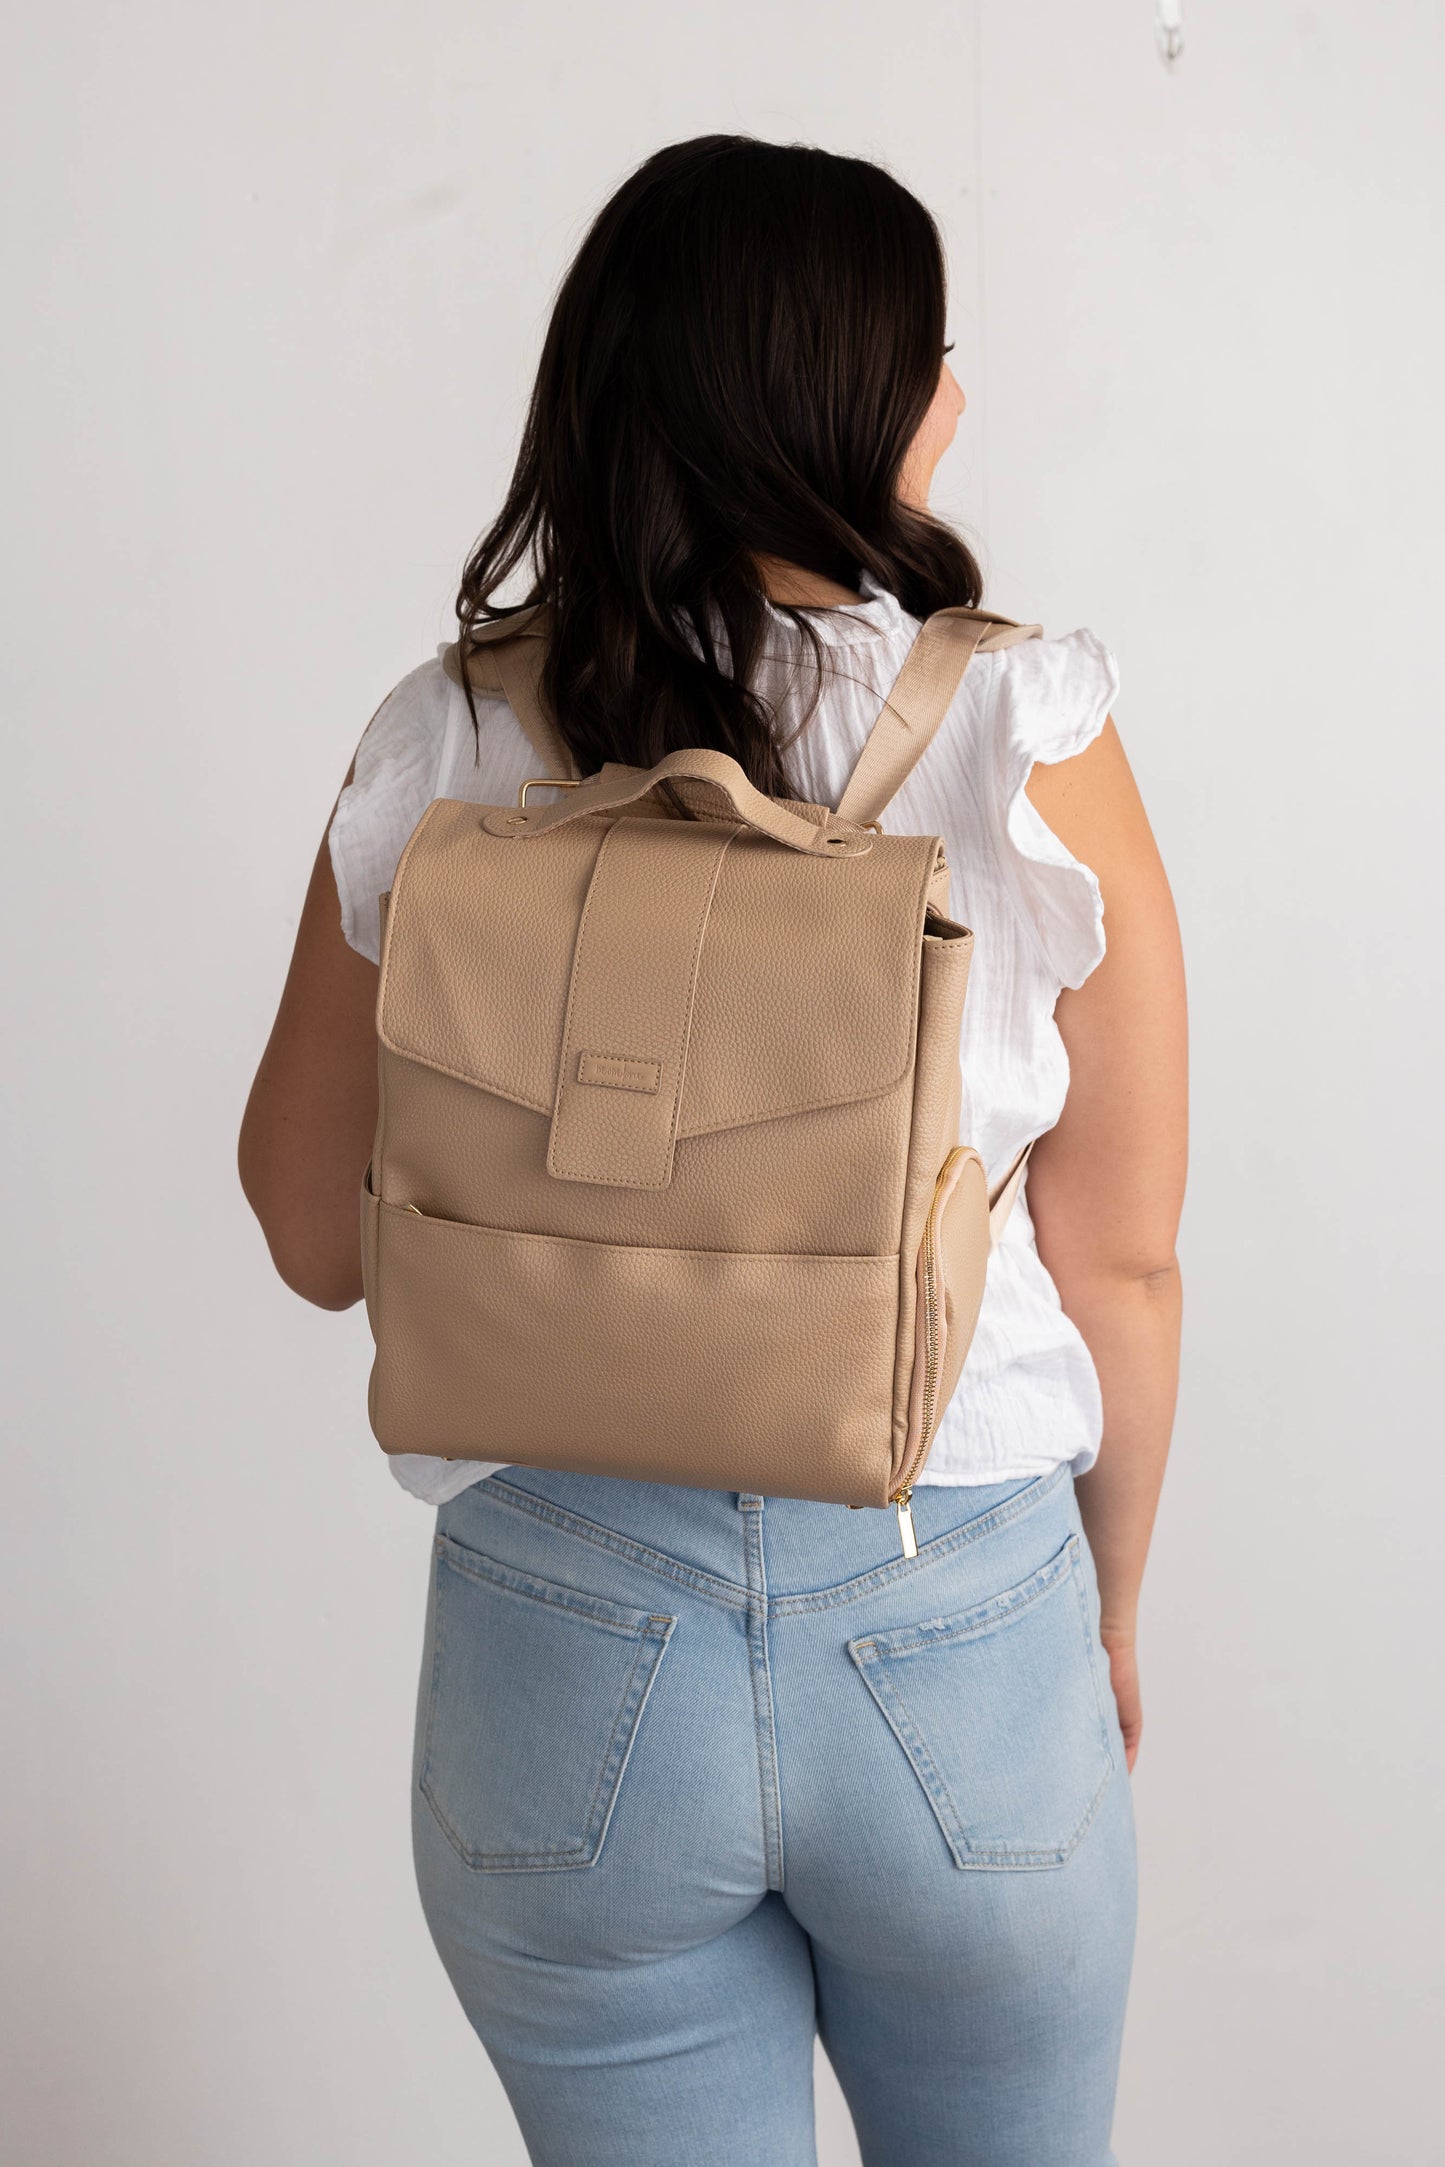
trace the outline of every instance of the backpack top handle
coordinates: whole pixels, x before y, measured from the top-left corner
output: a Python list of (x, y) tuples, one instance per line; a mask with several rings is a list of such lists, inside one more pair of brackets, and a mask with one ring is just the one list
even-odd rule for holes
[(806, 854), (844, 858), (862, 856), (872, 847), (873, 835), (868, 827), (830, 814), (814, 820), (755, 789), (737, 760), (712, 747), (675, 749), (649, 770), (614, 766), (572, 788), (557, 803), (513, 809), (492, 808), (482, 817), (488, 834), (527, 840), (589, 815), (619, 809), (651, 795), (664, 782), (675, 780), (701, 785), (701, 794), (688, 808), (700, 817), (736, 821), (784, 846)]

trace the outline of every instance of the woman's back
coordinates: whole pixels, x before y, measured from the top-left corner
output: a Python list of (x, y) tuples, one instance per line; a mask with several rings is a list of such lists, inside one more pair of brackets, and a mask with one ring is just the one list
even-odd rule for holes
[[(1118, 687), (1113, 657), (1087, 630), (976, 655), (940, 731), (884, 817), (891, 831), (942, 835), (951, 869), (952, 909), (976, 934), (962, 1042), (964, 1093), (961, 1132), (977, 1146), (995, 1183), (1025, 1144), (1054, 1124), (1064, 1101), (1069, 1069), (1053, 1013), (1060, 989), (1079, 987), (1105, 951), (1098, 883), (1048, 829), (1023, 792), (1033, 762), (1069, 759), (1102, 730)], [(977, 1333), (920, 1481), (945, 1484), (989, 1483), (1044, 1473), (1065, 1460), (1080, 1474), (1096, 1456), (1102, 1417), (1093, 1363), (1038, 1254), (1027, 1210), (1027, 1187), (991, 1263)], [(483, 697), (475, 735), (466, 700), (435, 659), (404, 677), (371, 722), (331, 827), (330, 847), (347, 941), (374, 962), (378, 955), (377, 896), (389, 886), (402, 846), (432, 797), (509, 805), (539, 760), (505, 701)], [(813, 669), (794, 619), (775, 609), (754, 687), (775, 709), (796, 785), (807, 800), (835, 805), (918, 629), (917, 621), (865, 576), (861, 602), (810, 614), (827, 659), (822, 695), (812, 713)], [(420, 1497), (438, 1504), (501, 1464), (400, 1455), (391, 1458), (398, 1480)]]
[[(572, 1471), (505, 1460), (524, 1449), (481, 1365), (429, 1443), (498, 1452), (502, 1465), (390, 1455), (401, 1481), (436, 1503), (411, 1802), (418, 1880), (432, 1935), (540, 2164), (721, 2167), (811, 2159), (813, 2038), (821, 2028), (870, 2160), (988, 2159), (991, 2167), (1105, 2167), (1133, 1926), (1132, 1764), (1141, 1725), (1134, 1619), (1175, 1398), (1186, 1087), (1183, 975), (1169, 886), (1110, 713), (1117, 675), (1088, 631), (981, 651), (883, 821), (894, 834), (943, 837), (953, 912), (976, 936), (963, 1016), (961, 1130), (997, 1184), (1032, 1138), (1024, 1196), (988, 1261), (982, 1313), (907, 1518), (779, 1493), (766, 1445), (673, 1352), (692, 1325), (637, 1300), (616, 1343), (644, 1347), (670, 1392), (647, 1403), (649, 1465), (698, 1473), (697, 1433), (733, 1427), (754, 1457), (710, 1466), (711, 1487), (581, 1472), (595, 1370), (532, 1327), (529, 1269), (506, 1281), (511, 1308), (462, 1335), (489, 1360), (525, 1342), (527, 1406)], [(518, 602), (547, 610), (541, 698), (580, 778), (702, 747), (733, 760), (756, 792), (835, 806), (923, 619), (980, 605), (983, 578), (966, 542), (928, 511), (930, 483), (965, 405), (950, 367), (943, 244), (925, 208), (879, 167), (801, 147), (713, 136), (659, 150), (604, 205), (558, 290), (509, 489), (463, 569), (454, 609), (463, 654)], [(377, 903), (416, 824), (438, 796), (514, 807), (520, 783), (546, 770), (508, 705), (452, 683), (438, 654), (399, 683), (370, 723), (316, 860), (286, 986), (242, 1129), (241, 1173), (283, 1278), (321, 1307), (344, 1309), (364, 1294), (358, 1197), (379, 1133)], [(857, 1415), (846, 1363), (807, 1313), (778, 1305), (769, 1435)], [(858, 1023), (842, 975), (815, 963), (809, 985)], [(853, 1330), (877, 1328), (901, 1283), (894, 1272)], [(440, 1265), (427, 1297), (449, 1329), (452, 1267)], [(505, 1174), (504, 1143), (468, 1162), (482, 1185)], [(820, 1190), (772, 1199), (784, 1232)], [(414, 1372), (433, 1382), (435, 1345), (417, 1340)], [(838, 1406), (805, 1398), (823, 1374)]]

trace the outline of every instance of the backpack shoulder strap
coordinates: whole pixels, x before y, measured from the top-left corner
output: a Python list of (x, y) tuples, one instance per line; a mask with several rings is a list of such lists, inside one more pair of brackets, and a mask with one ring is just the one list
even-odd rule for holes
[(1019, 1153), (1003, 1180), (989, 1198), (990, 1249), (997, 1247), (1025, 1177), (1025, 1171), (1035, 1140), (1030, 1140)]
[(1023, 624), (987, 611), (956, 606), (935, 613), (926, 620), (886, 698), (836, 809), (840, 816), (861, 823), (877, 820), (926, 750), (950, 706), (974, 653), (1010, 646), (1043, 634), (1041, 625)]
[[(507, 700), (548, 776), (570, 778), (578, 776), (576, 763), (542, 698), (540, 680), (546, 653), (546, 608), (539, 605), (475, 628), (469, 640), (465, 674), (474, 689), (501, 695)], [(463, 684), (463, 667), (458, 641), (445, 646), (441, 658), (444, 671), (458, 686)]]

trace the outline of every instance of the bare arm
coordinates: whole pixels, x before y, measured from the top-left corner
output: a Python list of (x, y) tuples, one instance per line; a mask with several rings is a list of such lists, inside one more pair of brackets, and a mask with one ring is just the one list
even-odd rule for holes
[(1061, 994), (1056, 1011), (1072, 1074), (1062, 1117), (1032, 1153), (1027, 1192), (1041, 1255), (1093, 1357), (1102, 1388), (1104, 1427), (1099, 1460), (1077, 1485), (1080, 1507), (1098, 1570), (1105, 1640), (1131, 1769), (1141, 1728), (1135, 1645), (1137, 1603), (1168, 1450), (1176, 1397), (1182, 1297), (1175, 1247), (1186, 1173), (1187, 1043), (1182, 954), (1171, 892), (1113, 720), (1083, 755), (1032, 771), (1026, 793), (1057, 837), (1100, 878), (1108, 953), (1080, 989)]
[(344, 1310), (362, 1296), (358, 1193), (370, 1154), (377, 1115), (377, 1060), (374, 1021), (378, 968), (350, 947), (343, 936), (339, 898), (324, 837), (311, 876), (279, 1009), (249, 1096), (239, 1140), (239, 1171), (244, 1191), (261, 1225), (277, 1269), (290, 1288), (321, 1307)]

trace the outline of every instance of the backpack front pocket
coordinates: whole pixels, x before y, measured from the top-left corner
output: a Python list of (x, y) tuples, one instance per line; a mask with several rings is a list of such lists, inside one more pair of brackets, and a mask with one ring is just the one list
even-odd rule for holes
[(851, 1643), (848, 1652), (911, 1764), (959, 1868), (1052, 1868), (1066, 1862), (1098, 1809), (1115, 1763), (1096, 1659), (1077, 1533), (1048, 1564), (1015, 1587), (964, 1613), (865, 1636)]
[(372, 1199), (381, 1269), (370, 1405), (373, 1429), (385, 1448), (775, 1495), (794, 1489), (848, 1503), (883, 1505), (888, 1490), (898, 1268), (893, 1255), (770, 1254), (657, 1247), (546, 1235), (434, 1217), (416, 1208)]
[(478, 1870), (553, 1870), (591, 1866), (601, 1851), (646, 1703), (676, 1620), (668, 1615), (642, 1613), (514, 1569), (440, 1535), (436, 1540), (434, 1658), (419, 1786), (444, 1833), (467, 1865)]

